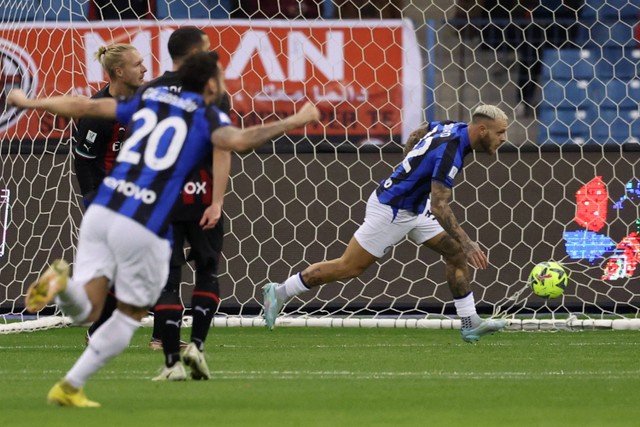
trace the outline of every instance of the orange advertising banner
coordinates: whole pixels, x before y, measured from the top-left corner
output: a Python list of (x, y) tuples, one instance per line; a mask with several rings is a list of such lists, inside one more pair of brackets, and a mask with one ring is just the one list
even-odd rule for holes
[(248, 126), (286, 116), (306, 100), (316, 102), (322, 112), (322, 122), (292, 135), (319, 142), (384, 145), (391, 142), (398, 143), (422, 122), (423, 93), (421, 56), (411, 21), (389, 21), (336, 21), (314, 22), (280, 21), (200, 21), (160, 23), (131, 21), (77, 25), (35, 23), (0, 27), (0, 101), (4, 107), (0, 125), (0, 139), (19, 141), (68, 138), (70, 127), (67, 120), (35, 112), (20, 112), (6, 106), (4, 100), (9, 89), (18, 87), (33, 95), (79, 94), (89, 96), (106, 83), (103, 71), (93, 56), (98, 47), (118, 42), (131, 43), (142, 53), (147, 69), (147, 79), (153, 79), (172, 66), (166, 45), (171, 32), (180, 25), (194, 25), (203, 29), (210, 38), (212, 48), (217, 50), (225, 67), (225, 81), (231, 98), (234, 125)]

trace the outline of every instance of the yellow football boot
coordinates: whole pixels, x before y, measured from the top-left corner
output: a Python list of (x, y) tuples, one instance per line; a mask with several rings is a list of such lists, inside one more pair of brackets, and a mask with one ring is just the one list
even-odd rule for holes
[(29, 286), (26, 296), (25, 305), (28, 312), (35, 313), (41, 310), (53, 300), (57, 294), (65, 290), (67, 285), (69, 274), (69, 264), (61, 258), (54, 261), (40, 277)]
[(68, 407), (91, 408), (99, 407), (101, 406), (98, 402), (92, 401), (87, 398), (82, 389), (76, 389), (63, 380), (61, 380), (52, 387), (47, 396), (48, 403), (54, 405)]

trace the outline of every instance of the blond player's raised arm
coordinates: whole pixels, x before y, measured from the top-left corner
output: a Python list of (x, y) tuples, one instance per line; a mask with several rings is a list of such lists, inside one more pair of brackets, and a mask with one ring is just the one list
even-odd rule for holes
[(287, 132), (304, 126), (313, 122), (317, 122), (320, 118), (320, 112), (314, 104), (306, 102), (297, 113), (284, 119), (261, 125), (256, 125), (245, 129), (241, 129), (230, 126), (221, 127), (217, 129), (212, 133), (211, 138), (214, 145), (219, 148), (241, 152), (245, 152), (256, 148), (262, 145), (268, 141)]
[(114, 98), (91, 99), (85, 97), (73, 96), (58, 96), (43, 98), (39, 98), (29, 99), (22, 90), (11, 90), (8, 95), (7, 100), (8, 104), (23, 109), (33, 109), (45, 111), (53, 114), (72, 118), (93, 117), (109, 119), (116, 119), (116, 112), (117, 102)]

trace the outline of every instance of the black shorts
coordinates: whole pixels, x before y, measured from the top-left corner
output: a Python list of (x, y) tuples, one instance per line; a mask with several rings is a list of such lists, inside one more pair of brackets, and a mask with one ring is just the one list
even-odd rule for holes
[[(220, 254), (223, 248), (224, 228), (224, 219), (223, 215), (213, 229), (203, 230), (198, 221), (181, 221), (172, 223), (173, 233), (173, 245), (171, 259), (171, 266), (175, 267), (183, 265), (189, 261), (195, 261), (196, 265), (217, 265)], [(190, 248), (185, 259), (184, 243), (188, 243)]]

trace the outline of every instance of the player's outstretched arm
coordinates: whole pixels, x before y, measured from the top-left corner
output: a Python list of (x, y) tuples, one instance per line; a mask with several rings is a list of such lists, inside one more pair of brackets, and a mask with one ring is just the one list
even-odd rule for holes
[(471, 240), (465, 231), (462, 229), (449, 205), (449, 201), (452, 193), (451, 189), (436, 181), (432, 181), (430, 201), (431, 199), (431, 211), (443, 228), (449, 234), (460, 243), (469, 262), (475, 267), (481, 269), (485, 269), (488, 265), (488, 260), (486, 255), (477, 243)]
[(11, 90), (8, 95), (7, 100), (8, 104), (23, 109), (33, 109), (46, 111), (53, 114), (72, 118), (91, 117), (115, 119), (117, 102), (112, 98), (92, 99), (76, 96), (60, 96), (30, 99), (26, 95), (22, 90)]
[(213, 144), (219, 148), (241, 152), (249, 151), (258, 147), (274, 138), (294, 129), (305, 126), (310, 123), (318, 121), (320, 117), (320, 113), (316, 106), (311, 103), (307, 102), (303, 106), (297, 113), (284, 119), (263, 125), (258, 125), (243, 129), (227, 126), (217, 129), (213, 132), (211, 137)]

